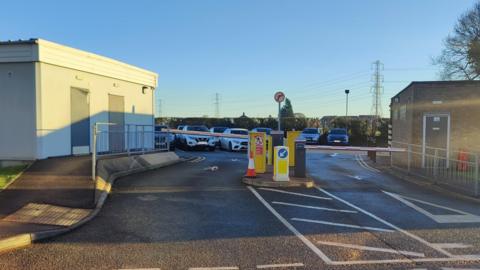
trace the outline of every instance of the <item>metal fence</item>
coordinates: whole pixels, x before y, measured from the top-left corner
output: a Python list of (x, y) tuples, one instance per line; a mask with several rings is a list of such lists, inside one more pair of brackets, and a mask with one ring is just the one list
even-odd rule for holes
[(117, 125), (109, 123), (96, 123), (93, 128), (92, 170), (92, 178), (95, 179), (96, 163), (98, 159), (106, 156), (119, 155), (141, 154), (145, 153), (161, 151), (169, 151), (171, 142), (174, 135), (168, 132), (160, 131), (155, 131), (155, 127), (151, 125)]
[(479, 183), (479, 154), (474, 152), (462, 151), (454, 151), (447, 149), (427, 147), (419, 145), (393, 141), (391, 147), (399, 147), (406, 148), (407, 152), (392, 153), (391, 158), (391, 167), (404, 171), (409, 174), (420, 176), (427, 181), (437, 184), (443, 184), (470, 195), (480, 196)]
[(116, 154), (120, 154), (143, 153), (153, 151), (168, 151), (169, 147), (169, 133), (160, 131), (155, 131), (154, 127), (150, 125), (130, 125), (120, 126), (108, 124), (98, 124), (94, 130), (95, 151), (98, 156)]

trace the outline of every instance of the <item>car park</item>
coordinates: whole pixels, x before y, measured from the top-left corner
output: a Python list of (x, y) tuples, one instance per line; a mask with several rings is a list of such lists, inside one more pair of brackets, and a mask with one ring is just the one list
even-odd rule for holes
[[(220, 140), (220, 145), (221, 149), (224, 149), (230, 151), (246, 151), (248, 148), (248, 137), (243, 138), (225, 137), (221, 137)], [(248, 136), (249, 133), (247, 129), (235, 128), (229, 128), (224, 131), (224, 134), (244, 135)]]
[(302, 132), (299, 137), (299, 139), (306, 140), (304, 141), (308, 144), (318, 144), (320, 143), (320, 139), (321, 133), (318, 128), (305, 128)]
[(162, 147), (162, 145), (166, 144), (165, 138), (169, 139), (168, 140), (168, 144), (170, 152), (175, 150), (175, 143), (176, 137), (173, 133), (166, 131), (170, 128), (169, 127), (165, 125), (155, 125), (155, 135), (154, 133), (155, 141), (155, 148), (158, 149)]
[(327, 140), (327, 144), (332, 145), (348, 145), (349, 143), (349, 137), (347, 131), (347, 129), (343, 128), (334, 128), (328, 131)]
[(265, 135), (270, 135), (270, 134), (272, 130), (271, 128), (262, 127), (258, 127), (253, 129), (250, 131), (255, 132), (263, 132), (267, 134)]
[[(216, 147), (216, 141), (213, 136), (205, 135), (183, 134), (182, 135), (179, 140), (179, 146), (187, 150), (200, 149), (204, 150), (207, 149), (211, 151), (214, 151)], [(206, 126), (200, 125), (187, 125), (183, 127), (183, 131), (204, 132), (210, 132)]]

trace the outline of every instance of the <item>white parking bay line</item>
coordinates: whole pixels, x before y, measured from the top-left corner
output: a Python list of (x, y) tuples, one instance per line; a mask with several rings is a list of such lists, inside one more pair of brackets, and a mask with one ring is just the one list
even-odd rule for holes
[(414, 234), (402, 229), (395, 225), (359, 207), (339, 197), (334, 195), (319, 187), (315, 187), (320, 191), (325, 194), (345, 204), (352, 208), (357, 210), (362, 213), (390, 227), (391, 228), (396, 230), (411, 238), (416, 240), (433, 249), (449, 257), (449, 259), (454, 258), (454, 255), (447, 251), (441, 248), (436, 246), (422, 238)]
[(260, 188), (258, 189), (269, 191), (275, 192), (282, 193), (299, 196), (324, 200), (332, 200), (332, 199), (327, 197), (323, 197), (311, 195), (304, 194), (300, 193), (292, 192), (281, 190), (269, 188)]
[(284, 218), (266, 201), (263, 198), (255, 189), (249, 186), (246, 186), (268, 210), (283, 224), (296, 236), (308, 247), (327, 264), (332, 264), (333, 261), (327, 256), (310, 241), (304, 236)]
[(460, 243), (432, 243), (433, 245), (437, 247), (451, 249), (455, 249), (468, 248), (473, 247), (472, 245)]
[(290, 220), (305, 222), (321, 224), (334, 226), (351, 228), (368, 230), (372, 231), (389, 232), (394, 232), (393, 230), (380, 228), (364, 226), (360, 226), (356, 225), (339, 223), (330, 222), (318, 220), (305, 219), (299, 218), (293, 218)]
[(445, 270), (480, 270), (480, 268), (463, 268), (447, 267), (443, 267), (440, 269)]
[(228, 267), (193, 267), (187, 269), (189, 270), (239, 270), (239, 268), (234, 266), (230, 266)]
[(297, 267), (302, 267), (305, 265), (302, 263), (292, 263), (288, 264), (276, 264), (258, 265), (255, 267), (258, 269), (263, 269), (276, 268), (280, 268)]
[(317, 241), (318, 244), (332, 246), (342, 247), (360, 250), (372, 251), (388, 253), (403, 255), (418, 257), (425, 257), (425, 254), (423, 253), (414, 252), (398, 250), (387, 248), (381, 248), (366, 246), (364, 246), (349, 244), (340, 243), (323, 241)]
[(289, 203), (284, 202), (272, 201), (272, 204), (282, 205), (289, 206), (304, 208), (313, 209), (319, 210), (336, 212), (351, 213), (358, 213), (357, 211), (349, 210), (345, 210), (329, 208), (314, 206), (309, 205), (305, 205)]

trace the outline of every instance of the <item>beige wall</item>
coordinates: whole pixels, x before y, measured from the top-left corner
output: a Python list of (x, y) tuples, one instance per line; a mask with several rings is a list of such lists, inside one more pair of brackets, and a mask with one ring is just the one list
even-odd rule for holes
[(0, 63), (0, 159), (13, 160), (29, 160), (34, 159), (36, 155), (35, 136), (35, 69), (33, 63)]
[(44, 63), (39, 63), (40, 83), (38, 90), (38, 101), (39, 105), (37, 135), (38, 137), (38, 158), (44, 158), (50, 156), (71, 155), (70, 126), (70, 91), (71, 87), (84, 89), (89, 92), (90, 104), (91, 126), (96, 122), (108, 122), (108, 94), (124, 96), (125, 104), (125, 111), (126, 115), (125, 120), (125, 124), (137, 124), (152, 125), (153, 121), (153, 92), (150, 88), (142, 95), (142, 89), (143, 85), (129, 82), (89, 73)]

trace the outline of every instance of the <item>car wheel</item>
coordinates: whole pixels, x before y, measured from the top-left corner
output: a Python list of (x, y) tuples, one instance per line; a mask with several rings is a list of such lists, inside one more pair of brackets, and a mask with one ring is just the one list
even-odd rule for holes
[(209, 147), (209, 151), (212, 151), (210, 152), (215, 151), (215, 147), (216, 148), (214, 145), (213, 147)]

